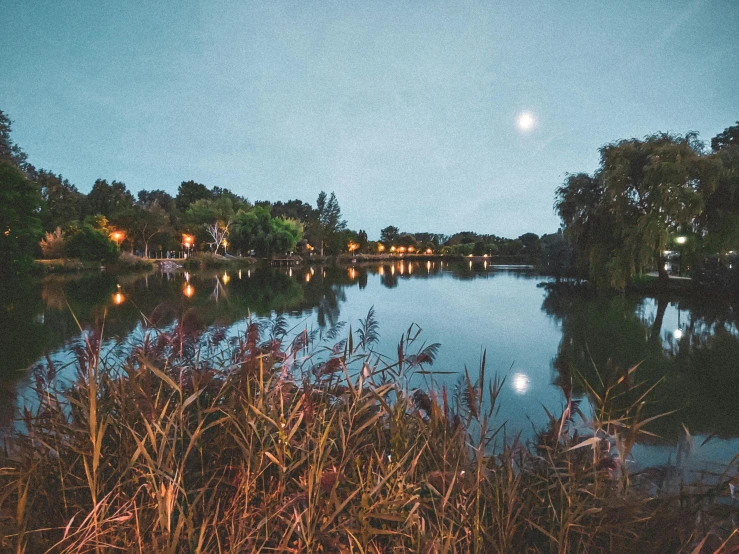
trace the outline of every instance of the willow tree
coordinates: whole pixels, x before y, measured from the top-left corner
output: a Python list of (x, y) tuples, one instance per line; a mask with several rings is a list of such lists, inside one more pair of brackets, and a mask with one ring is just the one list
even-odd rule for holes
[(600, 151), (600, 166), (593, 176), (582, 174), (569, 176), (557, 192), (556, 209), (563, 220), (565, 230), (573, 239), (580, 260), (586, 263), (589, 275), (597, 284), (623, 289), (634, 275), (656, 265), (661, 280), (667, 280), (664, 252), (675, 234), (691, 232), (703, 206), (703, 195), (712, 189), (716, 176), (715, 161), (704, 153), (703, 146), (692, 132), (684, 136), (661, 133), (638, 139), (624, 140), (603, 146)]

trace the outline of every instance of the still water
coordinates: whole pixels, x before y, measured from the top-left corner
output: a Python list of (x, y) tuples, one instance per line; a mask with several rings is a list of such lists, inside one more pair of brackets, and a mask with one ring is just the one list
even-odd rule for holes
[[(526, 438), (547, 423), (546, 410), (559, 416), (564, 402), (563, 389), (577, 372), (594, 383), (639, 364), (634, 381), (661, 382), (644, 409), (650, 415), (676, 410), (675, 414), (655, 421), (650, 429), (661, 437), (639, 445), (633, 452), (639, 464), (666, 463), (672, 456), (685, 424), (695, 439), (694, 464), (728, 462), (739, 450), (739, 315), (735, 306), (716, 300), (623, 296), (595, 297), (577, 289), (552, 286), (551, 280), (526, 270), (502, 269), (486, 265), (409, 262), (361, 267), (305, 267), (282, 270), (262, 268), (229, 272), (128, 274), (118, 276), (107, 273), (53, 277), (0, 287), (0, 417), (7, 422), (28, 397), (29, 367), (48, 358), (62, 364), (73, 360), (72, 347), (81, 335), (76, 318), (84, 328), (105, 319), (105, 332), (110, 344), (141, 331), (142, 314), (155, 315), (162, 326), (192, 309), (208, 325), (226, 325), (236, 332), (248, 317), (272, 317), (285, 313), (295, 329), (329, 328), (342, 320), (354, 328), (373, 306), (380, 325), (380, 351), (394, 356), (400, 339), (412, 324), (418, 326), (425, 341), (442, 344), (432, 369), (443, 373), (423, 377), (430, 386), (454, 388), (465, 367), (476, 376), (484, 349), (487, 358), (486, 373), (505, 377), (498, 419), (507, 422), (507, 434), (521, 433)], [(584, 395), (575, 385), (573, 396)]]

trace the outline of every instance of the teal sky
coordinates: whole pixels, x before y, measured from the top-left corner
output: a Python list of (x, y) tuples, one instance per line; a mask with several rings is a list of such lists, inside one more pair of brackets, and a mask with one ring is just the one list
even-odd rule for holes
[[(105, 1), (85, 2), (0, 0), (0, 108), (14, 120), (14, 137), (35, 165), (61, 173), (86, 193), (96, 178), (123, 180), (132, 190), (160, 188), (174, 193), (181, 181), (190, 179), (229, 188), (254, 200), (299, 198), (314, 203), (319, 190), (335, 191), (351, 228), (365, 228), (373, 239), (389, 223), (408, 231), (452, 232), (463, 229), (514, 237), (530, 230), (539, 234), (559, 228), (552, 207), (554, 191), (568, 172), (591, 171), (597, 166), (597, 150), (603, 143), (657, 131), (698, 131), (705, 141), (739, 119), (739, 2), (728, 0), (649, 2), (460, 2), (335, 2)], [(524, 110), (534, 115), (535, 126), (525, 133), (515, 123)]]

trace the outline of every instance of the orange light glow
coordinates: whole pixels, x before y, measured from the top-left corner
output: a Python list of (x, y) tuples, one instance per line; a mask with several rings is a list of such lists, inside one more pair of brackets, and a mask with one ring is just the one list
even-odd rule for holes
[(117, 243), (121, 242), (125, 237), (125, 233), (121, 231), (113, 231), (110, 235), (113, 240)]
[(306, 283), (310, 282), (312, 273), (309, 272), (305, 274), (305, 281)]
[(382, 244), (378, 244), (378, 252), (381, 252), (385, 250), (385, 246)]
[(195, 291), (194, 287), (188, 283), (183, 290), (184, 295), (189, 298), (190, 298), (194, 295)]
[(357, 274), (356, 270), (353, 267), (348, 270), (349, 276), (353, 281), (356, 278)]
[(433, 252), (434, 251), (430, 248), (427, 248), (426, 250), (426, 254), (432, 254)]
[(118, 292), (113, 296), (113, 301), (115, 305), (120, 305), (125, 301), (125, 297), (122, 293)]
[(408, 248), (408, 252), (414, 252), (415, 250), (416, 249), (412, 246), (409, 246)]
[(384, 266), (380, 266), (378, 270), (379, 275), (383, 276), (385, 273)]
[(395, 252), (396, 251), (396, 247), (394, 246), (393, 246), (390, 248), (391, 252)]
[(348, 248), (349, 252), (353, 252), (359, 248), (359, 246), (357, 243), (349, 242), (348, 244)]
[(400, 246), (398, 250), (400, 251), (398, 252), (405, 252), (406, 250), (406, 248), (401, 246), (401, 248)]
[(226, 272), (224, 272), (222, 280), (224, 285), (228, 283), (230, 281), (230, 277), (228, 273)]
[(194, 237), (191, 235), (183, 234), (182, 236), (182, 240), (184, 245), (189, 248), (194, 242)]

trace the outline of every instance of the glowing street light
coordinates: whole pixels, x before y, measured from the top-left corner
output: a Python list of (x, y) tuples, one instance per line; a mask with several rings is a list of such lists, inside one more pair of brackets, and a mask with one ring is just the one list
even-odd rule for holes
[(349, 242), (348, 245), (348, 249), (350, 253), (353, 252), (359, 248), (359, 246), (358, 244), (353, 242)]
[(118, 250), (120, 250), (120, 244), (125, 237), (125, 233), (121, 231), (113, 231), (110, 235), (110, 236), (116, 243)]
[(383, 252), (385, 250), (385, 246), (384, 245), (380, 243), (377, 247), (378, 248), (378, 252)]
[(194, 295), (195, 291), (194, 287), (190, 284), (189, 283), (183, 288), (183, 293), (186, 297), (190, 298)]
[(190, 253), (190, 250), (192, 247), (194, 243), (194, 236), (186, 234), (183, 234), (182, 237), (183, 246), (187, 252), (188, 257)]
[(679, 269), (681, 274), (683, 270), (684, 261), (683, 258), (683, 251), (682, 246), (685, 245), (686, 241), (687, 241), (687, 237), (683, 236), (679, 236), (675, 238), (675, 242), (680, 246), (679, 251), (680, 260), (680, 264)]

